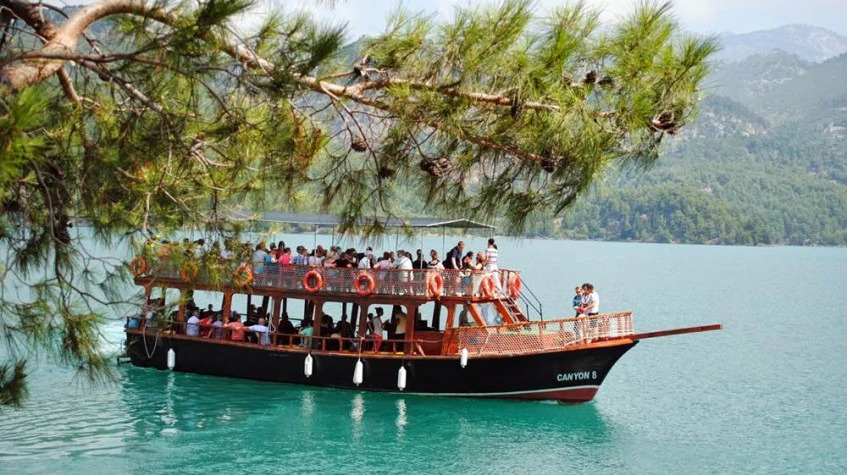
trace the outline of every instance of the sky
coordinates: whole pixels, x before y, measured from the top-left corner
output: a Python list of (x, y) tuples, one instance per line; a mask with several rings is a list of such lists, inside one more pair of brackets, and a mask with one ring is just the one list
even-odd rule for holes
[[(706, 34), (730, 32), (742, 33), (773, 28), (783, 25), (797, 23), (824, 27), (843, 35), (847, 35), (847, 0), (675, 0), (673, 11), (683, 26), (690, 31)], [(300, 0), (289, 1), (265, 0), (266, 5), (282, 5), (285, 9), (302, 8), (311, 10), (327, 20), (337, 22), (347, 22), (351, 40), (363, 35), (374, 35), (383, 31), (386, 16), (400, 3), (393, 1), (336, 0), (333, 7), (327, 6), (327, 2), (319, 2)], [(411, 11), (436, 12), (440, 17), (447, 18), (455, 5), (464, 6), (469, 4), (480, 3), (466, 0), (406, 0), (402, 3)], [(636, 4), (638, 0), (588, 0), (588, 4), (602, 9), (604, 21), (613, 21)], [(537, 0), (538, 10), (542, 12), (563, 3), (563, 0)]]

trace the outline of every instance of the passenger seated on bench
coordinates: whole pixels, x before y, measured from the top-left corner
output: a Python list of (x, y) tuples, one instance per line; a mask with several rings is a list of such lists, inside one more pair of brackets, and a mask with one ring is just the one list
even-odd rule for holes
[(210, 331), (209, 336), (216, 339), (222, 339), (222, 329), (224, 325), (222, 320), (223, 320), (222, 314), (216, 314), (214, 323), (210, 326), (212, 327)]
[(200, 333), (203, 338), (208, 338), (212, 331), (213, 315), (211, 312), (205, 311), (203, 317), (200, 321)]
[[(312, 346), (313, 337), (312, 339), (314, 330), (311, 324), (311, 320), (304, 320), (299, 333), (302, 337), (300, 342), (298, 346), (302, 348), (308, 348)], [(310, 325), (306, 326), (305, 323), (308, 321)]]
[(338, 323), (335, 328), (335, 332), (339, 334), (343, 338), (352, 338), (354, 334), (352, 325), (347, 321), (347, 315), (342, 315), (341, 319)]
[(259, 317), (257, 324), (245, 328), (253, 332), (256, 336), (259, 344), (265, 346), (270, 344), (269, 330), (264, 317)]
[(291, 335), (298, 333), (295, 328), (289, 319), (289, 315), (285, 311), (281, 317), (278, 331), (280, 334)]
[(192, 312), (191, 317), (187, 320), (186, 327), (186, 336), (190, 336), (195, 337), (199, 336), (200, 326), (199, 309), (195, 308)]
[(229, 322), (223, 327), (231, 331), (230, 339), (234, 341), (244, 341), (244, 334), (243, 330), (244, 326), (240, 320), (240, 316), (237, 312), (233, 312), (233, 313), (230, 317)]

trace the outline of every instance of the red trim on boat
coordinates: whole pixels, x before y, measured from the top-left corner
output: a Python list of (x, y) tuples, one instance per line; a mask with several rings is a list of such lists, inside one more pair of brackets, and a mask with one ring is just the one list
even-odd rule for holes
[(528, 400), (555, 400), (563, 402), (586, 402), (592, 400), (597, 392), (598, 387), (580, 387), (576, 388), (567, 388), (545, 392), (537, 392), (504, 396), (499, 396), (506, 398)]

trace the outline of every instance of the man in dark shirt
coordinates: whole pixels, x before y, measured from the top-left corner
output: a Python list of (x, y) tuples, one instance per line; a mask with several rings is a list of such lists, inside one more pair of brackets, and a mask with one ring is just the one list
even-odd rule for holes
[(335, 262), (335, 267), (340, 268), (347, 268), (351, 267), (350, 257), (348, 253), (344, 252), (339, 255)]
[(417, 255), (416, 260), (412, 262), (413, 269), (428, 269), (428, 262), (424, 259), (423, 254), (421, 248), (416, 251)]
[(342, 315), (340, 320), (336, 326), (335, 331), (336, 333), (340, 334), (342, 338), (353, 338), (353, 329), (351, 324), (347, 320), (347, 315)]
[(461, 269), (461, 263), (463, 255), (464, 245), (463, 241), (459, 241), (457, 245), (452, 249), (448, 253), (443, 263), (445, 269)]
[(297, 331), (291, 322), (287, 312), (282, 314), (279, 324), (279, 333), (288, 335), (292, 335), (297, 333)]

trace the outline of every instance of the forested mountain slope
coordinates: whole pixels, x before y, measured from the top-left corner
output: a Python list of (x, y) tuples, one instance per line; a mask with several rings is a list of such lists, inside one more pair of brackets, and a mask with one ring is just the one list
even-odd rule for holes
[(552, 221), (539, 228), (539, 234), (594, 239), (727, 244), (806, 244), (841, 245), (847, 243), (847, 81), (847, 54), (817, 64), (807, 63), (784, 52), (753, 56), (740, 63), (721, 65), (713, 76), (717, 92), (725, 92), (740, 102), (715, 93), (703, 100), (701, 115), (693, 128), (671, 142), (664, 156), (649, 173), (617, 173), (582, 200), (564, 220)]

